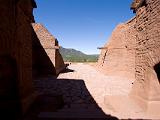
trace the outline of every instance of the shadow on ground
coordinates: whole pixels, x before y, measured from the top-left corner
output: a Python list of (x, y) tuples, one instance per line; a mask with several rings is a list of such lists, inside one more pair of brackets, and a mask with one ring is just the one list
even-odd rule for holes
[(62, 73), (66, 73), (72, 72), (76, 71), (68, 68), (66, 68), (66, 69), (61, 72)]
[(35, 80), (34, 81), (35, 89), (38, 95), (38, 96), (28, 113), (26, 115), (24, 119), (25, 120), (52, 120), (50, 119), (57, 120), (88, 120), (92, 119), (97, 120), (104, 120), (106, 119), (117, 120), (117, 118), (109, 115), (106, 115), (98, 105), (91, 95), (87, 89), (85, 84), (83, 80), (79, 79), (57, 79), (53, 77), (49, 77), (51, 78), (43, 78)]

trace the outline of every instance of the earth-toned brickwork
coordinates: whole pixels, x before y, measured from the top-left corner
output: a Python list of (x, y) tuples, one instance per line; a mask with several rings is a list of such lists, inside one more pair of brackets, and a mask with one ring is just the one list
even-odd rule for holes
[(48, 30), (42, 25), (37, 23), (33, 23), (32, 25), (34, 30), (36, 34), (38, 39), (39, 39), (41, 45), (45, 51), (55, 68), (56, 72), (56, 74), (58, 74), (63, 70), (65, 69), (65, 65), (62, 57), (60, 53), (59, 52), (59, 48), (60, 48), (57, 40), (54, 36), (50, 34)]
[[(12, 119), (24, 117), (24, 120), (60, 119), (62, 120), (75, 119), (79, 120), (83, 119), (88, 120), (88, 119), (103, 120), (107, 118), (115, 119), (119, 118), (126, 119), (160, 119), (160, 53), (160, 0), (134, 0), (131, 6), (131, 8), (135, 14), (135, 17), (128, 21), (120, 24), (116, 27), (111, 36), (108, 43), (101, 47), (101, 54), (97, 64), (91, 63), (80, 63), (76, 64), (72, 63), (68, 63), (69, 67), (65, 69), (65, 65), (60, 53), (57, 39), (53, 37), (43, 25), (34, 23), (33, 8), (37, 7), (34, 0), (0, 0), (0, 17), (1, 15), (0, 24), (0, 116), (1, 118), (5, 117), (7, 119), (11, 117)], [(63, 69), (63, 73), (59, 74)]]
[[(133, 7), (135, 6), (130, 7), (136, 12), (136, 22), (135, 27), (137, 32), (136, 37), (136, 43), (135, 64), (135, 74), (136, 80), (133, 84), (133, 89), (131, 94), (138, 99), (139, 102), (146, 111), (151, 114), (160, 114), (158, 108), (159, 110), (160, 104), (160, 78), (159, 80), (160, 72), (160, 0), (141, 0), (141, 2), (139, 2), (138, 7)], [(133, 4), (137, 2), (135, 0)]]
[(34, 18), (32, 12), (34, 7), (35, 9), (36, 5), (34, 1), (35, 0), (1, 0), (0, 5), (0, 17), (1, 15), (0, 24), (0, 109), (1, 113), (0, 114), (2, 120), (4, 118), (1, 116), (5, 114), (3, 113), (7, 113), (7, 116), (11, 117), (16, 115), (17, 111), (21, 111), (23, 113), (26, 111), (32, 102), (34, 97), (34, 95), (32, 83), (32, 33), (33, 29), (32, 28), (31, 23), (34, 22)]
[(147, 114), (152, 116), (156, 116), (160, 113), (158, 109), (160, 105), (160, 67), (160, 10), (160, 0), (136, 0), (132, 3), (131, 8), (136, 14), (135, 18), (126, 23), (118, 25), (113, 32), (109, 42), (105, 46), (100, 49), (102, 49), (98, 64), (99, 69), (107, 75), (124, 76), (122, 77), (128, 78), (134, 81), (132, 89), (129, 95), (130, 95)]
[(103, 47), (99, 49), (101, 49), (101, 53), (98, 62), (98, 68), (107, 75), (109, 75), (122, 76), (130, 79), (133, 80), (135, 79), (135, 51), (136, 33), (136, 29), (134, 28), (136, 20), (134, 17), (133, 19), (132, 19), (125, 23), (120, 24), (116, 27), (111, 36), (108, 43), (104, 45), (106, 46)]

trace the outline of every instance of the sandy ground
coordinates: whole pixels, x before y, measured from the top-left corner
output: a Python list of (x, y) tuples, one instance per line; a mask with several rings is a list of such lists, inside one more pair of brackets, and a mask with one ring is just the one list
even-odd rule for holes
[[(132, 85), (132, 81), (125, 78), (123, 78), (116, 76), (107, 76), (101, 73), (95, 69), (94, 64), (92, 64), (74, 63), (75, 64), (71, 64), (68, 68), (75, 71), (73, 72), (71, 72), (60, 74), (58, 78), (61, 79), (66, 79), (83, 80), (89, 92), (92, 96), (98, 105), (106, 114), (111, 114), (119, 117), (122, 118), (134, 117), (133, 110), (134, 109), (130, 108), (128, 108), (132, 110), (128, 111), (128, 109), (127, 109), (127, 113), (122, 110), (128, 103), (124, 103), (122, 104), (127, 104), (121, 107), (115, 105), (120, 103), (119, 102), (119, 101), (123, 102), (130, 102), (130, 100), (128, 100), (128, 95), (131, 89)], [(109, 97), (112, 96), (116, 99), (114, 102), (114, 104), (112, 103), (113, 99)], [(135, 108), (137, 106), (135, 105), (131, 105)], [(136, 111), (135, 111), (136, 113), (138, 112)], [(138, 110), (139, 112), (139, 107)]]
[(123, 77), (115, 76), (107, 76), (97, 70), (94, 64), (94, 63), (89, 64), (79, 63), (74, 63), (69, 66), (68, 65), (68, 70), (63, 73), (62, 73), (56, 78), (50, 77), (36, 80), (35, 83), (35, 89), (36, 87), (38, 93), (42, 95), (45, 94), (49, 94), (53, 96), (62, 96), (64, 103), (65, 106), (56, 112), (49, 111), (48, 107), (52, 109), (55, 106), (54, 103), (52, 108), (52, 97), (49, 98), (50, 99), (51, 98), (51, 104), (47, 102), (46, 104), (48, 104), (47, 109), (45, 112), (41, 111), (40, 112), (38, 116), (41, 118), (52, 117), (50, 118), (69, 117), (75, 117), (79, 118), (83, 117), (81, 116), (98, 118), (109, 117), (108, 115), (122, 119), (130, 119), (128, 118), (135, 119), (147, 119), (156, 118), (156, 119), (160, 116), (153, 116), (145, 114), (144, 110), (143, 110), (136, 104), (134, 100), (129, 97), (129, 94), (131, 90), (132, 86), (132, 80)]
[[(132, 81), (131, 81), (127, 79), (116, 76), (107, 76), (103, 74), (96, 70), (94, 66), (89, 64), (78, 63), (74, 63), (68, 67), (70, 70), (74, 70), (74, 72), (63, 73), (58, 76), (58, 78), (62, 79), (78, 79), (76, 80), (80, 79), (84, 81), (86, 85), (86, 86), (89, 91), (97, 101), (99, 103), (103, 102), (104, 99), (102, 99), (105, 95), (125, 95), (129, 93), (132, 85)], [(98, 99), (99, 97), (100, 99)]]

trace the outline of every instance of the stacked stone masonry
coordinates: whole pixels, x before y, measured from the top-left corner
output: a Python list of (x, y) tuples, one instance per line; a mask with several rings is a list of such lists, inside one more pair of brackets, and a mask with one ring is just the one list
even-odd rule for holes
[[(35, 96), (32, 83), (32, 74), (42, 73), (55, 75), (59, 73), (59, 71), (65, 67), (63, 60), (58, 50), (59, 48), (58, 42), (41, 24), (32, 24), (34, 21), (33, 10), (36, 6), (34, 0), (1, 0), (0, 9), (0, 17), (1, 15), (0, 24), (0, 112), (0, 116), (4, 111), (9, 115), (21, 112), (24, 113), (29, 107), (34, 99)], [(131, 89), (130, 95), (148, 114), (159, 114), (160, 102), (160, 0), (135, 0), (131, 7), (136, 14), (135, 18), (132, 19), (125, 23), (119, 24), (113, 32), (109, 41), (103, 48), (98, 62), (98, 66), (101, 71), (108, 75), (125, 77), (134, 81), (132, 91)], [(78, 92), (76, 93), (80, 94), (80, 98), (84, 97), (84, 99), (89, 98)], [(79, 84), (71, 84), (71, 87), (75, 88)], [(66, 92), (58, 87), (57, 91)], [(64, 88), (67, 84), (63, 84)], [(55, 83), (62, 84), (59, 82), (55, 82)], [(75, 93), (74, 95), (70, 97), (75, 97)]]
[(126, 77), (131, 79), (135, 79), (135, 74), (134, 76), (135, 70), (135, 46), (136, 36), (135, 23), (135, 18), (132, 18), (132, 19), (125, 23), (120, 24), (116, 27), (111, 36), (108, 43), (103, 47), (99, 49), (102, 49), (101, 54), (98, 61), (98, 66), (101, 70), (103, 72), (108, 75), (113, 75)]
[[(143, 0), (139, 6), (139, 7), (135, 9), (132, 7), (135, 10), (136, 14), (136, 29), (137, 33), (136, 38), (136, 43), (135, 70), (135, 74), (136, 80), (133, 85), (133, 89), (131, 95), (135, 96), (139, 101), (143, 101), (144, 104), (141, 104), (143, 108), (147, 110), (147, 112), (151, 112), (156, 115), (159, 110), (158, 109), (160, 106), (160, 81), (158, 77), (159, 76), (160, 64), (160, 0)], [(156, 69), (155, 71), (155, 67), (156, 65)]]
[(33, 23), (32, 25), (35, 32), (39, 41), (40, 41), (41, 46), (42, 46), (46, 53), (49, 58), (54, 66), (56, 71), (56, 74), (58, 74), (63, 70), (65, 69), (65, 65), (62, 57), (60, 53), (59, 52), (59, 47), (60, 49), (58, 42), (56, 38), (50, 34), (48, 30), (42, 25), (37, 23)]
[(160, 43), (160, 0), (135, 0), (131, 6), (131, 8), (136, 14), (135, 18), (123, 24), (118, 25), (113, 32), (111, 37), (109, 41), (105, 46), (100, 49), (102, 49), (101, 54), (99, 58), (98, 65), (101, 71), (108, 75), (114, 75), (126, 77), (134, 81), (132, 89), (130, 93), (130, 97), (132, 97), (141, 107), (147, 113), (151, 115), (159, 115), (160, 99)]
[[(43, 26), (39, 25), (38, 30), (44, 31), (44, 34), (37, 35), (34, 30), (32, 24), (34, 23), (33, 8), (36, 8), (36, 4), (34, 0), (7, 0), (3, 1), (1, 0), (0, 9), (0, 17), (1, 15), (0, 24), (0, 112), (0, 116), (4, 115), (6, 118), (6, 114), (11, 116), (16, 117), (25, 113), (33, 102), (36, 96), (34, 92), (33, 85), (33, 78), (51, 74), (55, 76), (60, 72), (60, 69), (65, 66), (62, 58), (58, 50), (58, 42)], [(42, 35), (45, 35), (40, 41), (38, 37), (42, 37)], [(45, 36), (45, 41), (44, 39)]]
[(34, 7), (36, 7), (34, 0), (0, 0), (1, 1), (0, 8), (0, 17), (1, 15), (0, 24), (0, 77), (0, 110), (2, 114), (6, 112), (10, 115), (15, 113), (16, 111), (20, 111), (25, 112), (33, 101), (34, 96), (32, 84), (32, 32), (32, 28), (31, 23), (35, 21), (34, 20), (32, 12)]

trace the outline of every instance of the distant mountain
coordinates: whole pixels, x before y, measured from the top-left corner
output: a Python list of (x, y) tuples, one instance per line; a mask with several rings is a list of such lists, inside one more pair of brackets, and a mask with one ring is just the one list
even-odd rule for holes
[(60, 47), (60, 52), (64, 60), (64, 61), (73, 62), (97, 62), (98, 56), (100, 55), (96, 54), (92, 55), (88, 55), (80, 51), (70, 48), (66, 48)]

